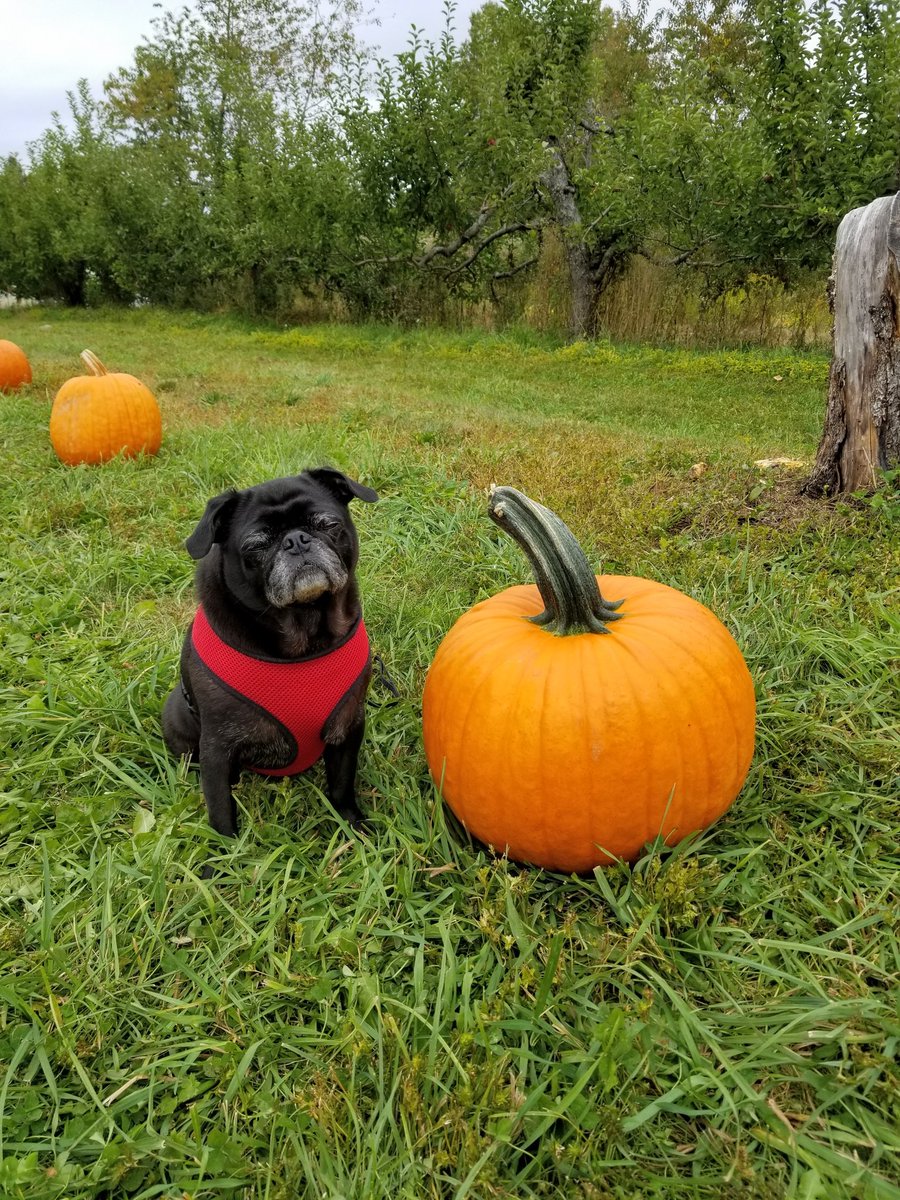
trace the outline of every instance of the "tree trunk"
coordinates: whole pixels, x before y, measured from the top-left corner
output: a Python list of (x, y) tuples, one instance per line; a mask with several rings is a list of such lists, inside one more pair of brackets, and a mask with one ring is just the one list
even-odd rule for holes
[(87, 270), (86, 263), (81, 260), (72, 265), (68, 265), (57, 273), (56, 280), (58, 289), (62, 294), (65, 304), (72, 307), (84, 307), (87, 303)]
[(580, 338), (590, 334), (594, 304), (598, 291), (589, 249), (583, 237), (581, 216), (578, 206), (575, 187), (565, 160), (555, 138), (548, 138), (547, 145), (552, 162), (540, 179), (549, 192), (555, 223), (560, 231), (570, 275), (571, 301), (570, 331), (573, 337)]
[(838, 227), (832, 274), (833, 348), (825, 424), (813, 471), (803, 490), (814, 496), (875, 489), (879, 471), (900, 463), (900, 211), (900, 196), (887, 196), (847, 213)]

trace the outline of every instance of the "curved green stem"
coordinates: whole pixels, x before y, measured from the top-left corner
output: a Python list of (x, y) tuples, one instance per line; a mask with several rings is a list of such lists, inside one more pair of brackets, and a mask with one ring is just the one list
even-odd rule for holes
[(528, 558), (545, 607), (542, 613), (529, 619), (561, 636), (588, 632), (608, 633), (607, 624), (622, 617), (616, 611), (623, 601), (608, 602), (600, 594), (595, 575), (574, 535), (556, 514), (512, 487), (492, 487), (487, 511), (491, 519), (520, 545)]

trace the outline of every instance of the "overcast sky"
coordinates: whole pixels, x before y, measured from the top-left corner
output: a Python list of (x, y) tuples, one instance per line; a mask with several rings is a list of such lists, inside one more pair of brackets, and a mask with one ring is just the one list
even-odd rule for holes
[[(53, 110), (67, 115), (66, 91), (74, 90), (80, 77), (87, 78), (95, 95), (100, 95), (102, 81), (119, 67), (131, 63), (133, 50), (151, 30), (151, 20), (160, 11), (152, 0), (23, 0), (3, 5), (3, 62), (0, 68), (0, 158), (14, 152), (24, 159), (26, 143), (37, 138), (51, 123)], [(409, 27), (413, 23), (433, 37), (443, 28), (443, 0), (376, 0), (372, 7), (381, 24), (362, 31), (367, 40), (378, 43), (388, 55), (405, 49)], [(467, 31), (469, 17), (485, 0), (457, 0), (455, 22), (459, 35)], [(165, 0), (163, 8), (180, 9), (181, 0)]]

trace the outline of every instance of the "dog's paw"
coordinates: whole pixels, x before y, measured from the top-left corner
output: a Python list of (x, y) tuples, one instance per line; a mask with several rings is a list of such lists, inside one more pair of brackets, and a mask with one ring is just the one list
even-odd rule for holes
[(364, 834), (368, 832), (368, 828), (365, 816), (355, 804), (351, 806), (347, 806), (335, 809), (337, 816), (343, 820), (355, 833)]

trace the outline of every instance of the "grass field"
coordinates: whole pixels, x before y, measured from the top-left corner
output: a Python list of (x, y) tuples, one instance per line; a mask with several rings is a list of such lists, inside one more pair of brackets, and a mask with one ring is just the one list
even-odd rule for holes
[[(572, 1198), (576, 1200), (900, 1198), (900, 1071), (897, 804), (900, 781), (897, 490), (838, 506), (800, 501), (796, 473), (756, 469), (758, 458), (811, 456), (824, 409), (826, 358), (762, 352), (708, 354), (485, 336), (324, 327), (292, 330), (146, 312), (76, 314), (40, 309), (0, 314), (0, 333), (29, 352), (35, 384), (2, 401), (2, 797), (0, 801), (0, 1196), (26, 1200), (203, 1200)], [(603, 570), (654, 577), (704, 601), (734, 632), (757, 684), (758, 749), (745, 789), (729, 813), (697, 842), (580, 880), (497, 860), (467, 840), (430, 786), (420, 742), (420, 697), (425, 671), (446, 629), (476, 600), (528, 576), (523, 557), (484, 515), (489, 482), (513, 484), (559, 512)], [(355, 840), (326, 806), (319, 770), (290, 783), (241, 782), (242, 838), (226, 847), (208, 830), (194, 774), (167, 758), (157, 724), (192, 607), (192, 565), (182, 546), (210, 494), (330, 461), (379, 490), (381, 503), (357, 507), (366, 624), (402, 698), (374, 685), (359, 782), (370, 833)], [(164, 411), (165, 441), (158, 459), (68, 470), (56, 461), (46, 435), (51, 398), (86, 346), (154, 388)], [(214, 882), (199, 877), (210, 858), (219, 865)]]

